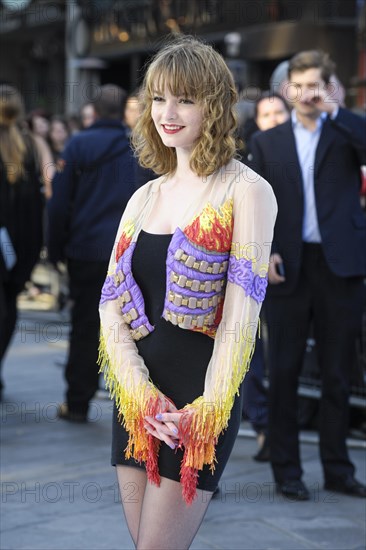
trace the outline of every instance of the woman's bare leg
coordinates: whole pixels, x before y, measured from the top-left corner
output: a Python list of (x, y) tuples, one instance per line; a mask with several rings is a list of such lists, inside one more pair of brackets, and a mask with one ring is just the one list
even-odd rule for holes
[(184, 550), (189, 548), (197, 531), (200, 526), (212, 496), (212, 492), (197, 490), (197, 496), (192, 505), (187, 505), (182, 498), (182, 488), (179, 482), (162, 477), (160, 487), (147, 483), (144, 496), (137, 541), (137, 550)]
[(130, 466), (117, 465), (116, 469), (123, 509), (129, 531), (136, 547), (140, 520), (147, 478), (145, 470)]

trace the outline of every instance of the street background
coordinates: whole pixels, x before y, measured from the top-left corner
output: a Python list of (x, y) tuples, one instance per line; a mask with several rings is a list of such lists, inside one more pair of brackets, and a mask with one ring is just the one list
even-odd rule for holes
[[(2, 493), (1, 500), (1, 550), (83, 550), (96, 549), (117, 550), (134, 548), (123, 518), (114, 468), (110, 466), (110, 450), (112, 405), (108, 399), (94, 399), (91, 411), (91, 422), (86, 425), (71, 424), (56, 418), (56, 406), (62, 400), (64, 392), (63, 369), (67, 348), (68, 316), (49, 312), (27, 312), (21, 314), (17, 331), (4, 368), (6, 386), (2, 405), (1, 444)], [(364, 550), (366, 541), (365, 526), (366, 501), (324, 491), (317, 444), (304, 442), (301, 448), (305, 473), (304, 479), (311, 493), (310, 502), (292, 502), (276, 494), (269, 465), (256, 463), (252, 458), (256, 451), (256, 441), (247, 424), (243, 423), (237, 442), (220, 484), (220, 495), (210, 505), (205, 519), (191, 549), (295, 550), (302, 549)], [(350, 452), (360, 481), (366, 482), (364, 441), (349, 440)], [(316, 433), (305, 432), (302, 439), (316, 439)], [(129, 499), (138, 498), (132, 486)]]

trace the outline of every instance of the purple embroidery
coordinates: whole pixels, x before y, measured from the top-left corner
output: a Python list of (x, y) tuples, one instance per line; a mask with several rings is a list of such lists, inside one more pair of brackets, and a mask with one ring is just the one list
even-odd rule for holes
[(242, 287), (245, 291), (247, 295), (251, 295), (251, 290), (253, 283), (254, 275), (251, 262), (248, 260), (242, 259), (238, 260), (235, 256), (231, 255), (229, 262), (228, 277), (228, 281), (237, 284)]
[(171, 282), (170, 285), (170, 290), (171, 290), (181, 295), (183, 290), (185, 296), (187, 297), (204, 298), (209, 298), (213, 296), (218, 293), (216, 291), (208, 292), (197, 292), (193, 291), (188, 288), (184, 288), (184, 289), (175, 283)]
[(247, 296), (251, 297), (259, 303), (263, 302), (265, 295), (268, 282), (267, 277), (262, 277), (254, 274), (251, 261), (243, 258), (238, 259), (232, 254), (229, 261), (228, 280), (232, 283), (237, 284), (243, 288)]
[(186, 306), (175, 306), (172, 302), (168, 302), (166, 306), (166, 308), (173, 312), (177, 314), (199, 315), (204, 315), (208, 314), (214, 310), (214, 307), (210, 307), (206, 309), (198, 308), (194, 309)]
[(255, 275), (253, 283), (253, 288), (252, 297), (259, 303), (263, 302), (265, 297), (267, 285), (268, 285), (268, 278), (266, 277), (260, 277), (259, 275)]
[[(263, 301), (267, 284), (266, 280), (254, 275), (250, 261), (237, 261), (233, 256), (229, 258), (229, 252), (216, 254), (208, 252), (190, 242), (186, 235), (178, 228), (175, 232), (170, 243), (167, 256), (166, 271), (167, 283), (163, 317), (167, 319), (165, 312), (169, 311), (178, 315), (183, 315), (199, 317), (210, 315), (214, 320), (218, 305), (203, 308), (204, 300), (217, 296), (218, 300), (223, 299), (225, 291), (225, 285), (212, 289), (208, 293), (201, 290), (193, 290), (188, 287), (182, 287), (170, 279), (173, 272), (190, 280), (202, 283), (214, 283), (218, 281), (225, 281), (227, 275), (230, 281), (241, 285), (246, 293), (258, 301)], [(121, 273), (125, 276), (123, 282), (117, 283), (118, 277), (113, 275), (107, 277), (102, 290), (101, 303), (118, 298), (128, 291), (131, 299), (121, 306), (122, 314), (128, 314), (133, 308), (137, 314), (137, 319), (131, 321), (130, 326), (132, 330), (144, 325), (150, 333), (155, 329), (149, 322), (145, 313), (145, 305), (141, 291), (133, 277), (131, 267), (132, 257), (137, 243), (133, 242), (124, 252), (117, 262), (115, 274)], [(226, 276), (225, 272), (213, 274), (188, 267), (174, 257), (179, 248), (188, 256), (193, 256), (197, 262), (204, 261), (210, 264), (228, 262), (230, 267)], [(169, 300), (170, 290), (186, 299), (195, 298), (200, 301), (201, 307), (191, 308), (182, 305), (177, 306)]]
[(188, 256), (193, 256), (198, 261), (206, 261), (210, 263), (216, 262), (221, 263), (228, 260), (228, 253), (211, 253), (204, 251), (196, 245), (192, 244), (181, 230), (178, 227), (172, 238), (168, 251), (168, 262), (172, 270), (178, 273), (186, 276), (190, 279), (195, 279), (203, 281), (208, 280), (208, 276), (212, 280), (219, 280), (223, 278), (223, 274), (207, 274), (196, 269), (190, 268), (174, 258), (175, 253), (178, 249), (182, 249)]
[(107, 277), (102, 288), (100, 304), (102, 304), (109, 300), (115, 300), (118, 296), (117, 290), (115, 284), (113, 276), (107, 276)]
[(145, 313), (145, 306), (143, 297), (141, 291), (138, 286), (132, 275), (131, 266), (131, 262), (136, 243), (134, 242), (127, 248), (117, 263), (116, 268), (116, 274), (121, 271), (124, 275), (125, 279), (116, 286), (114, 276), (108, 276), (103, 286), (102, 293), (101, 304), (109, 300), (113, 300), (121, 296), (128, 290), (132, 299), (121, 307), (122, 314), (126, 314), (133, 308), (136, 310), (138, 317), (130, 323), (131, 328), (135, 329), (144, 324), (150, 333), (155, 329), (150, 323)]
[(173, 236), (169, 246), (169, 250), (174, 254), (179, 248), (183, 249), (187, 255), (191, 255), (195, 257), (198, 261), (204, 260), (210, 262), (222, 262), (228, 259), (228, 252), (223, 252), (219, 253), (209, 252), (196, 245), (189, 241), (189, 240), (183, 231), (179, 228), (177, 228)]
[(183, 275), (192, 280), (200, 281), (200, 283), (225, 280), (226, 273), (213, 274), (201, 272), (197, 269), (189, 268), (174, 257), (177, 250), (182, 249), (187, 256), (192, 256), (198, 261), (205, 261), (209, 263), (221, 263), (229, 260), (229, 253), (209, 253), (192, 244), (181, 230), (178, 227), (173, 236), (168, 249), (166, 274), (167, 278), (167, 289), (164, 307), (164, 310), (168, 310), (177, 314), (198, 315), (206, 315), (214, 312), (217, 306), (213, 306), (205, 308), (190, 308), (186, 306), (177, 306), (168, 299), (169, 291), (176, 293), (186, 298), (194, 297), (198, 299), (211, 298), (212, 296), (224, 294), (224, 289), (217, 290), (213, 290), (209, 292), (195, 291), (186, 287), (182, 287), (170, 280), (171, 274), (174, 271), (178, 276)]

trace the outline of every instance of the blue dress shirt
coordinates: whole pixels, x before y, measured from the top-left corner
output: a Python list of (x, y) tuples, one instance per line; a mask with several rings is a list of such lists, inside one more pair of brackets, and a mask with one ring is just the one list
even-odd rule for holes
[(298, 120), (294, 109), (291, 114), (292, 118), (292, 123), (295, 139), (298, 157), (302, 174), (304, 201), (304, 208), (302, 234), (303, 242), (321, 243), (321, 237), (318, 222), (315, 198), (314, 183), (314, 177), (315, 155), (323, 124), (326, 117), (326, 113), (322, 113), (317, 120), (316, 129), (312, 131), (306, 128)]

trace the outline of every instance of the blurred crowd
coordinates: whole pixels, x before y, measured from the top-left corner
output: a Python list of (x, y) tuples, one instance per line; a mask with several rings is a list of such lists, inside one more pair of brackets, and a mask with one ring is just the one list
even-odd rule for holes
[[(57, 163), (71, 137), (94, 124), (96, 120), (96, 113), (92, 102), (83, 103), (77, 115), (54, 114), (42, 107), (36, 108), (25, 114), (21, 97), (17, 96), (17, 92), (14, 88), (10, 93), (13, 97), (13, 101), (19, 103), (19, 112), (17, 116), (17, 123), (21, 132), (30, 136), (33, 141), (38, 161), (41, 181), (45, 198), (50, 198), (52, 193), (52, 180), (57, 167)], [(132, 93), (127, 99), (123, 118), (120, 123), (125, 124), (128, 134), (133, 127), (138, 113), (138, 99), (136, 93)], [(3, 85), (1, 93), (5, 93), (7, 86)]]
[[(62, 170), (62, 156), (67, 146), (74, 137), (97, 124), (98, 116), (93, 102), (83, 104), (77, 115), (68, 116), (51, 113), (41, 107), (25, 112), (23, 99), (19, 91), (10, 85), (2, 84), (0, 88), (0, 156), (1, 178), (0, 225), (1, 237), (0, 272), (1, 277), (0, 294), (0, 318), (1, 322), (0, 343), (0, 364), (1, 364), (13, 333), (17, 317), (16, 306), (17, 300), (22, 299), (21, 303), (33, 302), (37, 308), (37, 299), (47, 296), (52, 300), (47, 302), (53, 307), (62, 308), (65, 304), (69, 291), (67, 286), (58, 284), (54, 285), (40, 284), (31, 281), (32, 270), (39, 265), (39, 261), (48, 263), (48, 241), (49, 224), (46, 207), (52, 196), (52, 183), (58, 171)], [(123, 112), (118, 116), (117, 125), (124, 129), (124, 134), (128, 136), (138, 115), (136, 93), (127, 98), (124, 91)], [(55, 270), (50, 269), (54, 275), (49, 280), (54, 280)], [(56, 278), (60, 279), (60, 273), (56, 271)], [(58, 296), (50, 296), (56, 291)], [(123, 211), (121, 203), (119, 213)]]

